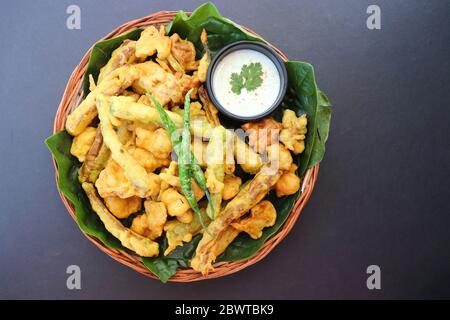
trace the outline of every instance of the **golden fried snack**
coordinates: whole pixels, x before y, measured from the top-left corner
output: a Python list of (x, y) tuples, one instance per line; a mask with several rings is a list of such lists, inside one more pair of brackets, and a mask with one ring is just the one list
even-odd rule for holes
[(224, 187), (225, 165), (225, 158), (226, 130), (223, 126), (218, 126), (213, 129), (206, 151), (206, 158), (207, 168), (205, 173), (206, 181), (206, 185), (211, 195), (211, 203), (209, 203), (206, 211), (209, 217), (213, 219), (211, 204), (214, 208), (215, 216), (219, 215), (222, 201), (222, 191)]
[(151, 179), (144, 168), (128, 153), (120, 142), (117, 134), (112, 127), (109, 116), (109, 107), (108, 109), (109, 101), (103, 96), (99, 95), (97, 98), (97, 104), (98, 114), (100, 121), (99, 125), (103, 136), (104, 142), (111, 151), (112, 158), (122, 167), (127, 178), (141, 193), (157, 194), (159, 191), (159, 184), (155, 183), (154, 179)]
[(276, 196), (279, 197), (295, 194), (299, 189), (300, 187), (300, 178), (294, 173), (288, 172), (283, 173), (283, 174), (275, 185)]
[(137, 233), (152, 240), (160, 237), (163, 231), (163, 227), (167, 220), (167, 211), (165, 205), (161, 202), (146, 200), (144, 203), (145, 213), (141, 215), (134, 218), (130, 229)]
[(204, 168), (207, 166), (206, 159), (206, 150), (208, 143), (208, 142), (203, 141), (201, 138), (197, 137), (193, 137), (191, 145), (191, 149), (196, 159), (201, 167)]
[[(195, 47), (192, 42), (185, 40), (181, 39), (179, 35), (176, 33), (170, 36), (171, 46), (171, 53), (181, 67), (183, 69), (175, 70), (184, 73), (187, 71), (197, 70), (198, 66), (198, 62), (195, 61), (196, 53)], [(171, 58), (168, 62), (171, 63)]]
[(183, 223), (187, 224), (192, 222), (193, 218), (193, 212), (192, 210), (188, 210), (183, 214), (176, 217), (176, 219), (182, 223)]
[(197, 78), (198, 76), (199, 81), (204, 82), (206, 81), (206, 77), (208, 68), (211, 61), (210, 51), (208, 47), (207, 38), (207, 34), (205, 30), (206, 29), (203, 29), (200, 38), (205, 50), (205, 53), (199, 62), (198, 71)]
[(126, 148), (129, 153), (140, 165), (146, 169), (147, 173), (150, 173), (154, 171), (158, 168), (164, 167), (170, 164), (170, 159), (159, 159), (155, 157), (152, 153), (144, 149), (134, 146), (130, 146)]
[(103, 142), (103, 139), (100, 128), (96, 128), (96, 135), (92, 144), (78, 173), (78, 179), (81, 183), (86, 182), (90, 182), (94, 183), (97, 179), (100, 173), (104, 168), (106, 164), (110, 157), (110, 151)]
[(101, 94), (107, 96), (111, 96), (118, 95), (131, 85), (139, 76), (139, 72), (136, 71), (133, 66), (123, 66), (113, 71), (96, 87), (94, 91), (91, 91), (81, 103), (67, 118), (66, 125), (66, 129), (69, 134), (76, 136), (80, 134), (92, 121), (97, 115), (96, 101), (97, 95)]
[(261, 168), (263, 164), (262, 160), (259, 154), (257, 153), (235, 134), (234, 145), (234, 152), (235, 158), (237, 162), (245, 172), (253, 174), (257, 173)]
[(120, 240), (121, 244), (125, 247), (135, 252), (142, 257), (153, 257), (159, 255), (159, 247), (158, 243), (154, 242), (149, 239), (142, 236), (123, 226), (121, 222), (114, 217), (108, 210), (96, 194), (94, 186), (89, 183), (83, 183), (82, 186), (89, 198), (92, 209), (96, 212), (100, 219), (104, 224), (106, 229), (115, 237)]
[(140, 94), (145, 94), (147, 93), (155, 97), (162, 106), (169, 104), (178, 104), (183, 102), (183, 89), (179, 84), (177, 78), (172, 74), (166, 71), (158, 64), (152, 61), (149, 61), (132, 66), (138, 72), (139, 76), (133, 84), (134, 91)]
[(223, 231), (234, 221), (242, 216), (249, 210), (261, 201), (265, 197), (272, 187), (278, 180), (281, 175), (281, 171), (266, 165), (255, 176), (225, 207), (220, 214), (208, 227), (208, 232), (205, 232), (200, 242), (197, 247), (195, 257), (191, 260), (191, 265), (194, 270), (199, 271), (205, 274), (212, 270), (212, 263), (215, 258), (214, 253), (212, 249)]
[(136, 50), (136, 41), (130, 40), (124, 40), (121, 46), (116, 49), (112, 52), (111, 57), (108, 61), (106, 65), (100, 69), (100, 72), (98, 77), (97, 84), (99, 84), (113, 71), (125, 65), (129, 65), (135, 63), (137, 59), (135, 54)]
[(270, 145), (267, 149), (268, 158), (273, 166), (275, 166), (281, 170), (289, 170), (291, 167), (293, 163), (293, 159), (291, 154), (289, 150), (281, 144), (278, 143)]
[(150, 179), (151, 187), (148, 191), (145, 192), (135, 187), (126, 176), (124, 170), (111, 158), (107, 163), (106, 167), (101, 171), (98, 178), (95, 183), (98, 192), (102, 198), (110, 196), (117, 196), (124, 199), (134, 196), (137, 196), (141, 198), (145, 198), (158, 195), (160, 187), (161, 181), (158, 175), (151, 173), (146, 173)]
[(159, 59), (166, 59), (170, 53), (171, 47), (170, 37), (165, 36), (165, 29), (162, 24), (159, 31), (154, 26), (150, 26), (143, 30), (136, 44), (136, 57), (141, 58), (145, 58), (154, 55), (156, 52)]
[(242, 183), (242, 179), (239, 177), (232, 174), (228, 174), (230, 175), (225, 175), (224, 180), (224, 187), (222, 191), (222, 196), (223, 200), (229, 200), (236, 196), (239, 191), (240, 187)]
[(226, 249), (237, 236), (239, 235), (240, 231), (231, 226), (228, 226), (220, 235), (211, 250), (212, 254), (215, 258), (212, 260), (212, 264), (218, 256), (223, 253)]
[(140, 128), (136, 128), (136, 145), (141, 148), (145, 149), (151, 152), (156, 158), (161, 159), (168, 159), (172, 151), (172, 145), (171, 140), (168, 134), (166, 129), (160, 128), (154, 131), (150, 131)]
[(220, 125), (220, 121), (218, 115), (218, 111), (210, 99), (206, 91), (203, 86), (198, 89), (199, 97), (202, 102), (206, 115), (207, 121), (211, 124), (212, 128)]
[(295, 154), (298, 154), (303, 152), (305, 148), (305, 141), (307, 130), (307, 118), (305, 113), (299, 117), (296, 116), (295, 112), (289, 109), (284, 110), (282, 121), (283, 127), (280, 133), (280, 141), (290, 150)]
[(160, 198), (162, 202), (166, 205), (168, 212), (169, 216), (180, 216), (186, 213), (190, 208), (189, 204), (186, 198), (181, 194), (174, 188), (169, 188), (161, 192)]
[[(143, 124), (156, 124), (161, 127), (163, 123), (156, 108), (139, 103), (133, 102), (132, 103), (117, 99), (117, 97), (110, 97), (111, 104), (110, 109), (111, 114), (119, 118), (131, 121), (135, 121), (139, 122)], [(176, 113), (170, 111), (166, 111), (168, 115), (176, 125), (176, 126), (181, 128), (183, 124), (182, 116)]]
[(142, 202), (141, 198), (134, 196), (129, 198), (123, 199), (116, 196), (110, 196), (104, 198), (105, 205), (114, 216), (120, 219), (126, 218), (132, 214), (140, 210), (141, 208), (141, 202)]
[(70, 153), (76, 157), (77, 157), (80, 162), (84, 162), (87, 154), (96, 136), (97, 129), (93, 127), (87, 127), (84, 131), (74, 138), (71, 146)]
[(276, 121), (271, 117), (266, 117), (259, 121), (255, 122), (250, 122), (246, 123), (241, 126), (244, 131), (249, 135), (249, 145), (256, 151), (260, 153), (265, 152), (266, 148), (272, 144), (278, 142), (278, 139), (280, 131), (283, 127), (280, 123)]
[(231, 223), (231, 226), (237, 230), (245, 232), (250, 235), (251, 238), (256, 239), (260, 238), (262, 235), (262, 231), (265, 227), (269, 227), (274, 225), (276, 220), (277, 213), (275, 208), (271, 202), (267, 200), (263, 200), (252, 208), (251, 209), (250, 216), (242, 219), (239, 221)]
[[(177, 220), (172, 220), (167, 222), (164, 227), (164, 231), (166, 231), (166, 235), (168, 242), (168, 246), (164, 253), (165, 256), (171, 252), (178, 246), (183, 244), (183, 242), (190, 242), (193, 236), (201, 232), (202, 231), (202, 227), (200, 222), (200, 218), (196, 215), (194, 215), (192, 222), (187, 224), (181, 222)], [(205, 225), (209, 224), (210, 219), (207, 215), (204, 209), (201, 209), (200, 212)]]
[[(110, 97), (111, 105), (110, 110), (111, 114), (119, 118), (131, 121), (137, 121), (144, 124), (156, 124), (160, 126), (164, 126), (156, 108), (134, 102), (132, 103), (124, 103), (114, 97)], [(209, 122), (199, 120), (193, 120), (191, 123), (191, 131), (195, 136), (208, 138), (211, 129)], [(182, 116), (180, 114), (167, 110), (166, 112), (171, 120), (173, 121), (178, 128), (182, 128), (183, 124)], [(250, 149), (244, 142), (243, 150)], [(255, 155), (259, 158), (259, 155)]]

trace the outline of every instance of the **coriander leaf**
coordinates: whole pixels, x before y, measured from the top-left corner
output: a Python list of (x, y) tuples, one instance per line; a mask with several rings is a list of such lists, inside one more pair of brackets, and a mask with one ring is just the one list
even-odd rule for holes
[(251, 63), (248, 65), (243, 65), (241, 72), (241, 78), (242, 76), (245, 80), (245, 84), (244, 85), (247, 91), (253, 91), (259, 87), (262, 83), (263, 82), (262, 75), (262, 67), (261, 63), (257, 62), (258, 63)]
[(231, 89), (234, 93), (238, 95), (240, 94), (242, 89), (244, 86), (243, 79), (240, 75), (236, 73), (232, 73), (231, 76), (230, 81)]

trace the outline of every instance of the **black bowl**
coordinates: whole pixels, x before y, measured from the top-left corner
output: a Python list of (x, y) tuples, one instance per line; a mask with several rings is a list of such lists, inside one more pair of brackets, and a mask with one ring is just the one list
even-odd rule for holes
[[(280, 105), (283, 100), (286, 93), (288, 81), (287, 73), (283, 59), (279, 56), (277, 52), (264, 43), (252, 41), (239, 41), (228, 45), (221, 49), (213, 58), (208, 68), (206, 80), (206, 88), (210, 98), (213, 103), (218, 109), (222, 113), (229, 118), (243, 122), (246, 121), (251, 121), (263, 118), (274, 112), (276, 108)], [(238, 116), (230, 112), (223, 107), (215, 97), (212, 87), (212, 76), (218, 63), (227, 55), (235, 51), (244, 49), (251, 49), (262, 53), (268, 57), (275, 65), (280, 75), (280, 91), (272, 106), (264, 112), (255, 116), (246, 117), (242, 116)]]

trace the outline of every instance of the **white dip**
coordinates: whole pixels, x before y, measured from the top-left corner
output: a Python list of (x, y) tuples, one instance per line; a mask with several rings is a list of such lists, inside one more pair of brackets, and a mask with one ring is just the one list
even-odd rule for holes
[[(273, 104), (277, 98), (280, 91), (281, 82), (279, 73), (274, 63), (264, 54), (254, 50), (248, 49), (241, 49), (233, 52), (225, 56), (216, 66), (212, 79), (212, 87), (215, 97), (222, 106), (231, 113), (237, 116), (249, 117), (260, 115), (269, 109)], [(252, 91), (249, 91), (243, 88), (239, 95), (232, 91), (232, 86), (230, 82), (232, 73), (240, 74), (242, 67), (252, 63), (260, 63), (262, 67), (262, 84)]]

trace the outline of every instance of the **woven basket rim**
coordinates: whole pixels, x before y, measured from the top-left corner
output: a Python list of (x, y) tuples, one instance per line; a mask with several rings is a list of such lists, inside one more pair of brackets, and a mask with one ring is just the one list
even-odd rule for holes
[[(287, 235), (291, 230), (298, 219), (302, 210), (308, 201), (312, 193), (319, 171), (319, 163), (313, 167), (309, 168), (302, 179), (301, 189), (302, 191), (286, 220), (279, 230), (263, 244), (256, 254), (249, 258), (243, 260), (232, 262), (221, 262), (214, 264), (214, 270), (205, 276), (198, 272), (191, 269), (180, 269), (168, 280), (172, 282), (189, 282), (217, 278), (232, 274), (250, 266), (261, 260), (269, 254)], [(53, 130), (54, 134), (64, 129), (67, 116), (74, 107), (80, 102), (82, 94), (82, 84), (83, 78), (93, 45), (87, 51), (73, 71), (68, 81), (55, 116)], [(150, 278), (157, 279), (157, 277), (144, 266), (139, 257), (133, 255), (126, 251), (109, 248), (96, 238), (85, 233), (80, 229), (87, 239), (95, 245), (102, 251), (117, 261)], [(136, 28), (152, 25), (166, 24), (170, 22), (177, 13), (177, 11), (159, 11), (141, 18), (126, 22), (97, 41), (99, 41), (111, 38), (132, 30)], [(58, 182), (58, 174), (57, 165), (54, 157), (52, 156), (55, 172), (55, 179), (59, 195), (64, 205), (72, 218), (79, 228), (73, 205), (60, 190)], [(286, 62), (287, 58), (279, 49), (268, 43)], [(241, 26), (247, 31), (259, 37), (263, 38), (247, 27)], [(189, 15), (190, 11), (185, 13)]]

